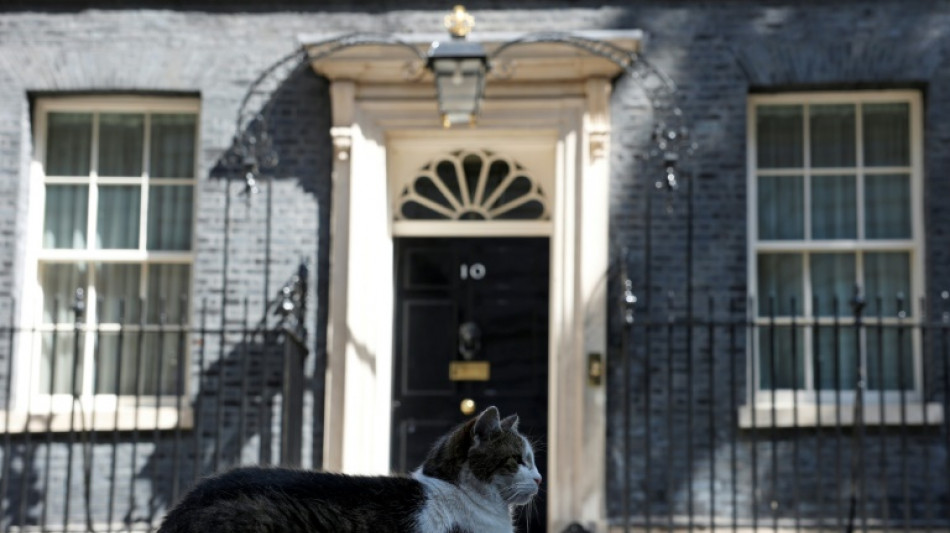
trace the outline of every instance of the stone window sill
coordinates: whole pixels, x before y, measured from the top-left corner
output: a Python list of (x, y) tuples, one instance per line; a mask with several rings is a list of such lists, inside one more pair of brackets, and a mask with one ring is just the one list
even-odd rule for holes
[(166, 406), (159, 407), (149, 406), (142, 406), (136, 409), (121, 407), (117, 410), (100, 410), (93, 412), (78, 412), (31, 413), (20, 411), (0, 411), (0, 433), (9, 430), (10, 433), (59, 433), (84, 430), (105, 431), (154, 430), (190, 429), (194, 427), (193, 409), (184, 406), (180, 411), (174, 407)]
[[(855, 426), (854, 406), (849, 404), (835, 405), (809, 403), (796, 406), (788, 405), (775, 406), (773, 419), (773, 409), (770, 405), (744, 406), (739, 408), (738, 419), (739, 427), (745, 429), (768, 428)], [(890, 403), (884, 405), (883, 412), (879, 404), (871, 402), (863, 407), (863, 424), (870, 426), (909, 426), (940, 425), (944, 423), (943, 404), (937, 403), (907, 402), (905, 405)]]

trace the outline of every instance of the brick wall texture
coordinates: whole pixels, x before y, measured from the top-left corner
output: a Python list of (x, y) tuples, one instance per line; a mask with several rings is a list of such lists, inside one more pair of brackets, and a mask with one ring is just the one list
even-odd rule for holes
[[(36, 3), (0, 8), (0, 325), (10, 322), (11, 301), (33, 274), (24, 265), (32, 152), (31, 103), (35, 97), (78, 93), (195, 94), (201, 101), (200, 143), (194, 278), (195, 322), (199, 320), (198, 302), (207, 302), (207, 323), (240, 327), (245, 298), (253, 316), (260, 316), (265, 299), (306, 260), (310, 267), (306, 419), (306, 464), (319, 467), (321, 452), (331, 177), (329, 84), (306, 68), (289, 70), (269, 98), (268, 113), (280, 162), (260, 194), (248, 202), (239, 193), (244, 181), (230, 179), (222, 161), (235, 132), (235, 116), (248, 85), (269, 65), (297, 48), (299, 34), (357, 31), (436, 33), (449, 6), (426, 1), (307, 4), (277, 1), (266, 4), (205, 2), (182, 7), (174, 3)], [(714, 297), (720, 314), (743, 313), (747, 285), (746, 106), (749, 93), (787, 90), (907, 88), (920, 90), (924, 98), (924, 195), (926, 298), (950, 288), (950, 70), (950, 3), (929, 1), (633, 1), (625, 2), (470, 2), (466, 7), (477, 16), (478, 30), (524, 32), (553, 30), (642, 29), (646, 34), (645, 55), (674, 81), (698, 151), (684, 163), (690, 182), (671, 194), (653, 187), (661, 169), (639, 158), (649, 149), (649, 104), (640, 86), (627, 76), (617, 80), (612, 100), (611, 195), (611, 237), (614, 265), (624, 260), (641, 285), (649, 270), (651, 285), (638, 287), (642, 314), (664, 313), (669, 304), (678, 313)], [(666, 431), (663, 403), (694, 401), (706, 407), (728, 382), (737, 398), (746, 398), (745, 339), (732, 344), (724, 333), (707, 342), (716, 347), (716, 360), (686, 354), (684, 343), (702, 344), (707, 338), (676, 339), (675, 357), (663, 358), (656, 349), (652, 366), (633, 369), (632, 382), (671, 380), (677, 386), (633, 395), (632, 412), (655, 409), (651, 422), (635, 415), (629, 431), (638, 453), (623, 455), (623, 376), (614, 364), (608, 376), (608, 510), (614, 518), (622, 513), (623, 471), (634, 485), (629, 502), (639, 515), (647, 505), (659, 516), (706, 512), (713, 503), (720, 515), (768, 519), (779, 516), (794, 477), (789, 472), (787, 486), (752, 487), (752, 457), (771, 468), (772, 459), (810, 450), (802, 471), (812, 474), (815, 494), (846, 490), (814, 474), (849, 458), (835, 458), (834, 435), (816, 433), (817, 442), (745, 432), (738, 436), (739, 483), (710, 484), (710, 461), (723, 473), (731, 469), (731, 425), (717, 423), (732, 412), (724, 399), (692, 419), (676, 418), (672, 433)], [(167, 481), (163, 437), (136, 448), (120, 443), (128, 457), (138, 454), (137, 471), (120, 472), (142, 496)], [(905, 454), (911, 472), (942, 468), (948, 459), (939, 433), (913, 434), (919, 453)], [(667, 458), (642, 453), (645, 440), (653, 439), (652, 453), (661, 454), (688, 436), (695, 439), (696, 459), (679, 448), (667, 472), (653, 472), (654, 493), (647, 490), (647, 463)], [(624, 344), (619, 313), (611, 304), (611, 356), (625, 347), (641, 361), (645, 345)], [(129, 516), (132, 521), (158, 516), (167, 501), (140, 496)], [(805, 516), (834, 516), (837, 512), (803, 490), (796, 506)], [(914, 502), (929, 489), (945, 499), (947, 481), (908, 480)], [(901, 449), (900, 435), (880, 436), (885, 451)], [(272, 197), (270, 250), (266, 249), (268, 186)], [(81, 493), (81, 472), (75, 472), (73, 494)], [(712, 501), (736, 485), (737, 496)], [(612, 295), (621, 291), (616, 277), (608, 284)], [(683, 289), (691, 276), (693, 305)], [(53, 446), (53, 462), (62, 461), (62, 450)], [(232, 431), (237, 423), (233, 415), (222, 423)], [(739, 365), (736, 380), (731, 382), (730, 363)], [(107, 449), (94, 449), (107, 464)], [(647, 292), (653, 308), (641, 307)], [(678, 288), (668, 300), (667, 287)]]

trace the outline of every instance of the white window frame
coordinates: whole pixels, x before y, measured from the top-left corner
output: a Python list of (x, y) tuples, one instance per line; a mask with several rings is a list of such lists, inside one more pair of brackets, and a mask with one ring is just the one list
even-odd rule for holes
[[(195, 255), (195, 227), (198, 198), (201, 108), (199, 99), (192, 97), (152, 97), (96, 95), (96, 96), (43, 97), (36, 100), (33, 115), (34, 149), (30, 172), (30, 195), (25, 269), (27, 273), (20, 301), (19, 319), (24, 328), (19, 336), (12, 408), (0, 416), (10, 418), (10, 427), (27, 431), (68, 430), (73, 413), (117, 413), (122, 416), (99, 416), (85, 419), (86, 427), (95, 422), (96, 429), (130, 429), (136, 427), (181, 427), (191, 425), (191, 412), (177, 412), (178, 395), (141, 395), (137, 402), (134, 397), (111, 394), (92, 394), (93, 364), (84, 364), (80, 402), (74, 402), (71, 395), (40, 392), (40, 331), (65, 327), (44, 325), (42, 316), (43, 290), (38, 272), (43, 263), (67, 263), (86, 262), (90, 269), (94, 263), (116, 262), (138, 264), (145, 268), (153, 264), (180, 264), (192, 266), (187, 308), (184, 312), (185, 330), (190, 325)], [(105, 113), (132, 113), (145, 115), (142, 177), (100, 177), (96, 175), (98, 150), (98, 121), (94, 120), (89, 177), (47, 176), (45, 172), (47, 119), (50, 112)], [(162, 183), (193, 186), (192, 243), (188, 250), (147, 251), (148, 192), (150, 184)], [(149, 177), (149, 152), (150, 118), (152, 113), (194, 113), (196, 120), (194, 169), (190, 179)], [(85, 249), (47, 249), (43, 247), (45, 189), (48, 184), (90, 185), (87, 241)], [(97, 249), (94, 241), (97, 207), (97, 187), (100, 183), (141, 186), (139, 249)], [(90, 294), (85, 294), (84, 328), (118, 332), (120, 324), (96, 324), (97, 299), (93, 269)], [(88, 335), (82, 348), (84, 360), (90, 360), (94, 352), (92, 338)], [(30, 415), (53, 415), (53, 419), (34, 424)], [(180, 324), (167, 324), (162, 331), (173, 333), (183, 329)], [(190, 361), (186, 339), (185, 370)], [(142, 275), (140, 293), (144, 294), (146, 278)], [(130, 332), (137, 327), (125, 325), (123, 329)], [(183, 394), (188, 397), (188, 379)], [(180, 305), (176, 302), (167, 302), (170, 307)]]
[[(913, 310), (911, 321), (921, 321), (916, 296), (924, 293), (923, 158), (922, 98), (919, 92), (912, 90), (884, 90), (878, 91), (799, 92), (749, 95), (747, 103), (748, 284), (753, 305), (749, 311), (750, 321), (756, 326), (787, 326), (793, 324), (790, 317), (760, 317), (757, 306), (764, 305), (763, 296), (758, 294), (758, 255), (763, 252), (793, 252), (803, 254), (804, 297), (796, 320), (812, 321), (811, 280), (808, 255), (814, 252), (855, 252), (882, 251), (899, 251), (910, 253), (910, 291), (906, 305)], [(849, 174), (857, 176), (858, 197), (863, 199), (863, 175), (910, 174), (911, 222), (911, 239), (868, 240), (863, 237), (863, 201), (856, 202), (858, 238), (845, 240), (812, 240), (809, 229), (810, 197), (810, 176)], [(853, 390), (815, 391), (811, 352), (813, 331), (799, 322), (804, 389), (760, 389), (760, 353), (758, 327), (751, 329), (748, 337), (747, 378), (749, 382), (747, 404), (740, 409), (740, 427), (802, 425), (854, 424)], [(898, 167), (863, 167), (862, 104), (891, 102), (909, 104), (910, 165)], [(776, 176), (787, 175), (802, 176), (804, 181), (805, 237), (800, 240), (758, 240), (758, 178), (763, 175)], [(803, 109), (803, 141), (805, 153), (802, 168), (759, 169), (757, 163), (757, 108), (761, 105), (801, 105)], [(810, 145), (809, 105), (854, 104), (856, 108), (856, 166), (829, 169), (811, 168)], [(919, 330), (912, 330), (913, 370), (913, 388), (903, 393), (899, 391), (865, 391), (863, 419), (865, 423), (890, 424), (942, 423), (940, 404), (922, 405), (922, 383), (921, 342)], [(850, 307), (843, 301), (838, 324), (846, 327), (854, 324)], [(816, 320), (823, 327), (832, 328), (836, 319), (822, 316)], [(865, 323), (872, 327), (878, 323), (873, 312), (866, 309)], [(863, 277), (861, 261), (856, 258), (856, 267), (859, 278)], [(899, 324), (899, 319), (886, 317), (884, 324)], [(882, 398), (886, 406), (882, 419), (880, 405)], [(841, 335), (851, 334), (851, 330), (843, 329)], [(901, 401), (906, 403), (903, 415), (900, 406)]]

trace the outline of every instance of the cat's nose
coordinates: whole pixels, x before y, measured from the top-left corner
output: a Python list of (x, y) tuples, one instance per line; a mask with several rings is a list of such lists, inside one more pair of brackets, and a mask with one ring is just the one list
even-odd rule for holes
[(540, 487), (542, 480), (543, 479), (539, 476), (536, 478), (534, 478), (535, 483)]

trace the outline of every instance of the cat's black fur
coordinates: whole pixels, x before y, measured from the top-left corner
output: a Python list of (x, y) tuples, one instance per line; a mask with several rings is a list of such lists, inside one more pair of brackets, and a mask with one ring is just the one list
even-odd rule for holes
[[(412, 512), (424, 503), (425, 497), (420, 483), (408, 477), (360, 477), (278, 468), (245, 467), (207, 479), (198, 485), (165, 519), (160, 532), (164, 533), (223, 532), (243, 532), (270, 533), (298, 531), (381, 532), (411, 531)], [(315, 529), (314, 524), (322, 524), (326, 529)]]
[(475, 418), (455, 429), (436, 443), (423, 465), (411, 476), (353, 476), (280, 468), (244, 467), (203, 480), (166, 516), (158, 533), (494, 533), (511, 533), (510, 506), (526, 503), (537, 491), (540, 480), (529, 443), (517, 432), (517, 416), (500, 420), (497, 409), (491, 407)]

